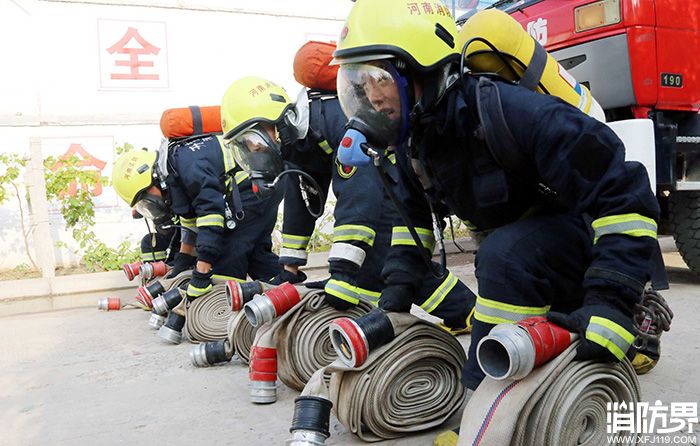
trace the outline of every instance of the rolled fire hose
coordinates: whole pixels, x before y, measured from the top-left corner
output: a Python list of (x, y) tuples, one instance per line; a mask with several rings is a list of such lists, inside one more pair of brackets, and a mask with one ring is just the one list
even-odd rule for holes
[(186, 315), (184, 333), (191, 342), (202, 342), (222, 340), (228, 337), (228, 321), (232, 313), (231, 309), (226, 298), (226, 283), (214, 283), (212, 289), (206, 294), (190, 302), (186, 306)]
[(270, 403), (276, 401), (276, 387), (275, 382), (277, 378), (290, 388), (301, 391), (315, 371), (333, 362), (337, 357), (331, 343), (328, 328), (331, 322), (342, 316), (359, 317), (367, 313), (373, 308), (371, 304), (363, 301), (347, 311), (336, 310), (325, 302), (325, 293), (321, 290), (313, 290), (300, 286), (296, 286), (301, 300), (290, 309), (270, 323), (264, 324), (258, 332), (252, 348), (257, 352), (261, 352), (269, 361), (276, 361), (276, 376), (269, 374), (265, 376), (270, 379), (261, 384), (253, 377), (256, 371), (252, 363), (251, 368), (251, 400), (257, 403)]
[(192, 272), (191, 270), (183, 271), (183, 272), (172, 278), (164, 278), (152, 281), (145, 286), (138, 288), (136, 299), (146, 307), (150, 309), (152, 308), (152, 300), (173, 288), (180, 287), (190, 281)]
[(339, 359), (314, 374), (295, 403), (295, 412), (291, 430), (293, 438), (288, 445), (303, 445), (322, 444), (329, 435), (327, 419), (306, 415), (304, 411), (320, 413), (316, 408), (325, 401), (330, 401), (337, 419), (350, 431), (365, 441), (376, 441), (401, 437), (439, 426), (461, 408), (467, 392), (460, 382), (461, 371), (466, 358), (464, 350), (458, 341), (446, 331), (428, 322), (417, 319), (390, 342), (370, 352), (365, 362), (358, 368), (349, 367)]
[(257, 330), (258, 329), (250, 324), (243, 311), (237, 313), (233, 313), (228, 323), (228, 342), (232, 345), (233, 349), (238, 355), (240, 359), (243, 363), (248, 364), (250, 360), (250, 354)]
[(606, 436), (606, 404), (614, 402), (631, 402), (640, 400), (640, 387), (634, 370), (628, 360), (615, 364), (590, 361), (573, 361), (579, 341), (574, 341), (563, 353), (520, 380), (496, 380), (486, 377), (471, 397), (464, 411), (457, 445), (505, 445), (522, 446), (529, 445), (556, 446), (593, 445), (608, 444)]

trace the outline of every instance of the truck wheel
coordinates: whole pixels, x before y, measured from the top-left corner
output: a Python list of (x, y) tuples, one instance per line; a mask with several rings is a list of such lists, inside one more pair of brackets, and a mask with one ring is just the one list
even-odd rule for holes
[(691, 192), (673, 192), (670, 197), (670, 226), (677, 247), (683, 259), (690, 269), (697, 273), (700, 273), (700, 192), (695, 191)]

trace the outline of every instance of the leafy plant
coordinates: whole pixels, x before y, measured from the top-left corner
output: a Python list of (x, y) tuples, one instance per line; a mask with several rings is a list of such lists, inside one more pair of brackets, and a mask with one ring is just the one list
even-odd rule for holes
[(0, 153), (0, 166), (5, 168), (0, 173), (0, 204), (7, 202), (12, 196), (17, 200), (20, 217), (21, 232), (23, 237), (25, 250), (26, 254), (34, 268), (39, 270), (32, 256), (29, 246), (29, 236), (32, 228), (28, 228), (26, 223), (18, 181), (21, 173), (27, 164), (27, 158), (17, 153)]

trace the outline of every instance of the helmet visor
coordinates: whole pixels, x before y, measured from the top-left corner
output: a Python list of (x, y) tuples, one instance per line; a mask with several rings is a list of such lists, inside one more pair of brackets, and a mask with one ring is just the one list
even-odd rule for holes
[(355, 118), (365, 123), (372, 134), (367, 136), (370, 143), (385, 146), (395, 144), (399, 138), (402, 121), (402, 105), (400, 89), (394, 74), (395, 70), (389, 61), (373, 61), (366, 63), (354, 63), (341, 65), (338, 72), (337, 82), (339, 99), (342, 109), (348, 118)]
[(236, 161), (248, 174), (257, 173), (267, 179), (273, 179), (283, 171), (284, 165), (281, 152), (280, 145), (272, 139), (268, 133), (260, 124), (256, 125), (240, 133), (226, 142), (227, 146), (233, 150), (234, 157)]
[(147, 218), (155, 222), (160, 222), (169, 217), (170, 213), (168, 208), (164, 201), (159, 197), (149, 194), (145, 194), (134, 206), (137, 212)]

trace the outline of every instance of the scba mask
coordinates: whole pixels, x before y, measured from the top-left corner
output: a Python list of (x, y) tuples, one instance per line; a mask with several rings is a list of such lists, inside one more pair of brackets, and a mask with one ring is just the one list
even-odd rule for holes
[(154, 222), (157, 225), (163, 225), (170, 222), (172, 214), (169, 207), (163, 199), (162, 197), (149, 193), (145, 193), (143, 197), (134, 205), (134, 208), (138, 213)]
[(367, 152), (370, 148), (381, 152), (389, 146), (399, 144), (407, 138), (409, 117), (408, 82), (388, 59), (363, 63), (351, 63), (341, 65), (338, 74), (338, 95), (341, 106), (349, 120), (346, 132), (338, 152), (338, 159), (341, 163), (355, 166), (366, 165), (372, 162)]

